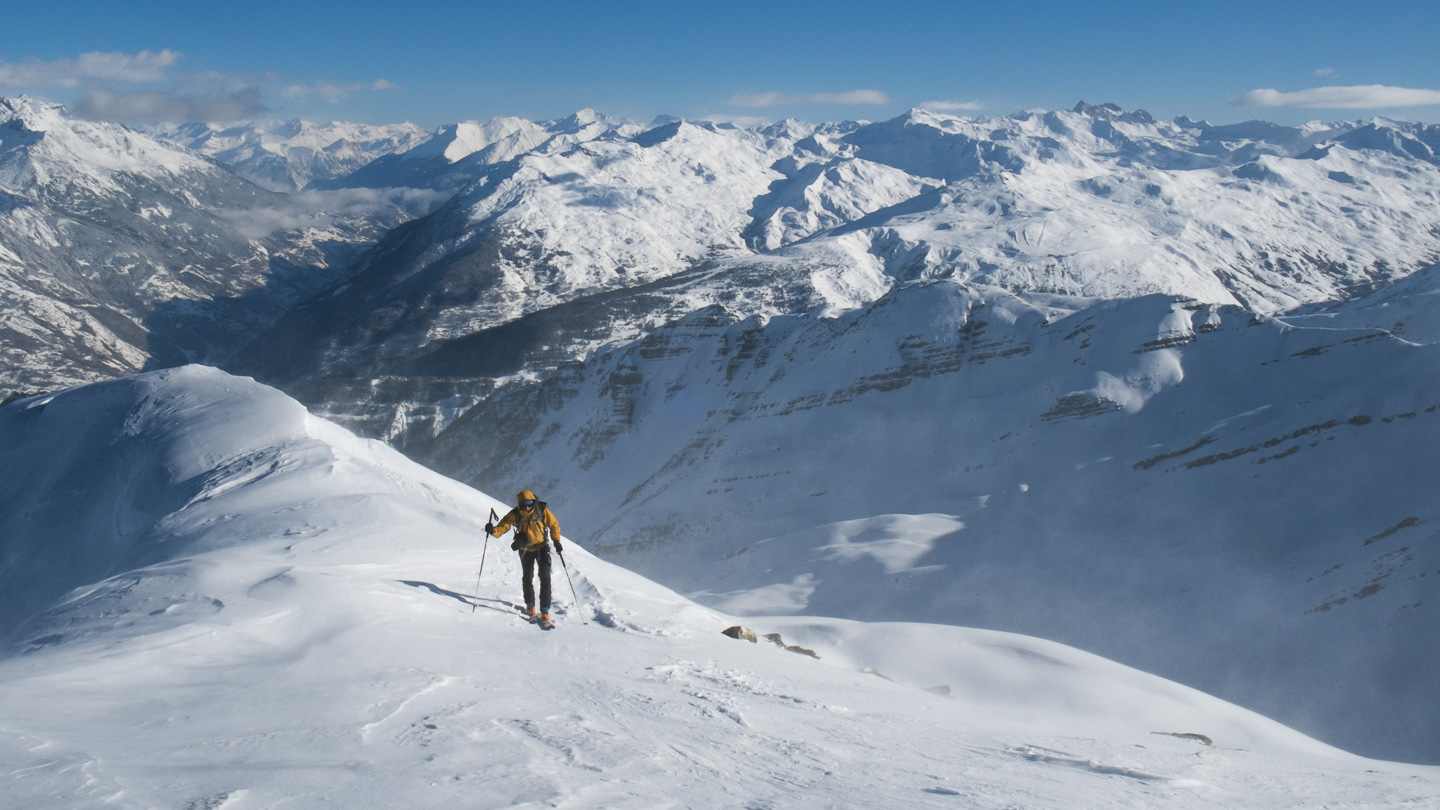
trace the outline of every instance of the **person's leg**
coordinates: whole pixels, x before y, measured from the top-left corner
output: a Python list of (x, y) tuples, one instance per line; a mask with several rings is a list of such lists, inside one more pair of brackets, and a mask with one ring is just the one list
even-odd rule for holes
[[(530, 552), (520, 552), (522, 567), (522, 590), (527, 613), (532, 612), (535, 605), (535, 596), (532, 578), (533, 578), (537, 554)], [(548, 560), (542, 566), (542, 594), (548, 597), (548, 579), (545, 575), (548, 570)]]
[(534, 554), (539, 564), (540, 590), (540, 608), (542, 612), (548, 613), (551, 605), (551, 555), (547, 546)]

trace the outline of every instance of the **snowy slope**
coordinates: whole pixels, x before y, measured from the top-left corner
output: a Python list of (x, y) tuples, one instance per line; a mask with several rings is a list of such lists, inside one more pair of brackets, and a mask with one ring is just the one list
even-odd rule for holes
[(835, 318), (813, 315), (743, 319), (719, 305), (535, 384), (504, 388), (450, 426), (421, 457), (437, 469), (485, 488), (523, 475), (582, 520), (575, 536), (601, 555), (727, 611), (831, 615), (875, 621), (913, 618), (1043, 635), (1176, 679), (1270, 714), (1342, 747), (1429, 761), (1440, 759), (1439, 708), (1429, 675), (1440, 662), (1433, 626), (1440, 575), (1434, 500), (1440, 412), (1435, 315), (1440, 272), (1433, 267), (1368, 300), (1284, 320), (1263, 319), (1243, 310), (1160, 296), (1098, 304), (1075, 313), (1038, 307), (1012, 295), (945, 280), (903, 287), (863, 310)]
[(16, 628), (0, 661), (0, 736), (6, 804), (19, 807), (502, 807), (535, 804), (571, 807), (1015, 807), (1417, 807), (1440, 791), (1437, 769), (1358, 759), (1205, 695), (1066, 647), (1028, 637), (929, 625), (755, 618), (748, 622), (820, 658), (720, 636), (730, 619), (568, 545), (580, 605), (561, 599), (561, 628), (545, 634), (514, 616), (514, 562), (492, 546), (475, 602), (476, 527), (498, 503), (314, 418), (276, 391), (201, 367), (185, 367), (14, 402), (0, 409), (0, 523), (4, 560), (4, 619)]
[[(892, 620), (921, 617), (1052, 637), (1217, 693), (1341, 745), (1383, 756), (1440, 762), (1434, 696), (1425, 678), (1440, 652), (1427, 628), (1435, 572), (1428, 458), (1435, 451), (1433, 350), (1392, 323), (1433, 323), (1433, 271), (1405, 280), (1440, 251), (1436, 127), (1387, 121), (1287, 128), (1260, 123), (1223, 127), (1083, 105), (1074, 110), (970, 120), (917, 112), (875, 125), (818, 127), (792, 122), (754, 131), (673, 121), (627, 139), (611, 138), (497, 165), (442, 211), (387, 239), (355, 282), (298, 310), (240, 366), (281, 384), (318, 410), (484, 489), (521, 476), (574, 505), (597, 552), (717, 607)], [(939, 515), (946, 532), (903, 528), (924, 515)], [(1298, 306), (1294, 327), (1268, 317)], [(869, 571), (863, 587), (835, 570)]]

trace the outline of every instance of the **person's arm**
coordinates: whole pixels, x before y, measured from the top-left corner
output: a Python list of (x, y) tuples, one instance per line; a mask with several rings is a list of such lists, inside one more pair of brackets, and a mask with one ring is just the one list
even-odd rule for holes
[(557, 551), (562, 551), (561, 540), (561, 531), (557, 520), (554, 515), (547, 507), (542, 518), (550, 533), (551, 538)]
[(491, 536), (498, 537), (502, 535), (514, 525), (516, 518), (516, 513), (513, 508), (501, 519), (500, 523), (495, 525), (491, 531)]

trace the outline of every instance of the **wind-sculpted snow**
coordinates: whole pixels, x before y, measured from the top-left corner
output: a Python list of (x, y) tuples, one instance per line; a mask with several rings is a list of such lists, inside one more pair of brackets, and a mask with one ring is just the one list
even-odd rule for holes
[[(185, 367), (14, 402), (0, 409), (0, 516), (5, 557), (0, 593), (29, 592), (29, 603), (8, 601), (0, 612), (12, 632), (0, 660), (0, 782), (8, 804), (25, 808), (282, 807), (507, 807), (542, 803), (581, 808), (866, 806), (1096, 808), (1121, 806), (1366, 808), (1423, 804), (1440, 789), (1436, 769), (1359, 759), (1207, 695), (1050, 641), (1008, 634), (912, 623), (869, 624), (812, 617), (746, 619), (767, 639), (753, 644), (720, 635), (734, 621), (567, 543), (567, 563), (580, 599), (560, 598), (560, 629), (543, 633), (516, 616), (516, 562), (494, 542), (478, 579), (480, 525), (497, 502), (313, 417), (277, 391), (206, 368)], [(48, 580), (69, 592), (34, 592), (38, 560), (51, 560)]]
[[(865, 309), (831, 319), (803, 315), (745, 320), (720, 308), (606, 353), (537, 385), (500, 390), (441, 434), (425, 458), (440, 469), (484, 487), (529, 474), (541, 489), (582, 516), (592, 550), (729, 611), (834, 615), (869, 620), (925, 619), (1047, 635), (1174, 678), (1270, 713), (1337, 744), (1400, 758), (1436, 759), (1435, 698), (1426, 674), (1440, 662), (1440, 648), (1429, 631), (1440, 574), (1432, 465), (1440, 419), (1432, 328), (1437, 272), (1432, 268), (1369, 300), (1274, 321), (1237, 308), (1159, 296), (1096, 305), (1073, 314), (1038, 307), (1014, 295), (943, 281), (901, 287)], [(927, 514), (950, 528), (894, 529)]]

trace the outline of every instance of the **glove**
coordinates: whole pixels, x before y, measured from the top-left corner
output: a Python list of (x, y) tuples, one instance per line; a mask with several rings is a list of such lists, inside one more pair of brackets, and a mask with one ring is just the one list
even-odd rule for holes
[(557, 537), (554, 541), (555, 548), (558, 553), (563, 553), (563, 549), (560, 541)]
[(520, 550), (523, 544), (522, 540), (518, 537), (513, 540), (509, 547), (513, 550)]
[(494, 534), (494, 524), (491, 522), (487, 522), (484, 527), (487, 534), (493, 536)]

